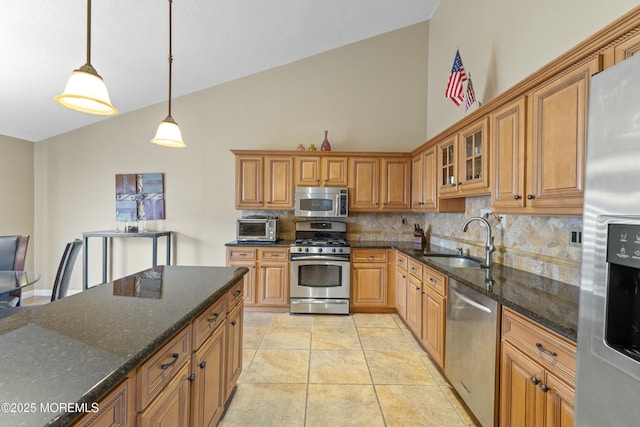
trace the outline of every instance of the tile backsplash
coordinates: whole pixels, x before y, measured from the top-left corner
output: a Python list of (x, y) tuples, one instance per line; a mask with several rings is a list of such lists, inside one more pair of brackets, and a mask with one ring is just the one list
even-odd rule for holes
[[(562, 217), (519, 215), (506, 215), (505, 221), (498, 221), (497, 215), (490, 215), (487, 219), (492, 228), (496, 250), (493, 254), (493, 262), (505, 265), (578, 286), (580, 278), (580, 269), (581, 247), (570, 245), (571, 231), (582, 229), (582, 217)], [(467, 197), (465, 213), (354, 213), (347, 218), (340, 219), (348, 223), (348, 239), (359, 241), (413, 241), (414, 224), (418, 224), (427, 231), (428, 244), (454, 249), (462, 247), (465, 254), (483, 258), (485, 253), (486, 231), (478, 222), (470, 224), (467, 232), (462, 232), (461, 227), (468, 218), (481, 215), (481, 210), (489, 209), (491, 205), (490, 196)], [(298, 219), (293, 217), (292, 212), (281, 211), (267, 213), (279, 217), (279, 234), (282, 239), (293, 239), (295, 235), (294, 222)], [(266, 212), (257, 212), (244, 211), (244, 215)]]

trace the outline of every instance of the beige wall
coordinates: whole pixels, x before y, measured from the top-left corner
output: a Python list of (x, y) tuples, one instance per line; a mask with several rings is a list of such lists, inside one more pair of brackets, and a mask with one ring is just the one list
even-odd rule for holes
[(443, 0), (439, 5), (430, 22), (428, 129), (427, 136), (431, 138), (464, 117), (464, 106), (458, 107), (444, 96), (456, 49), (459, 48), (465, 70), (471, 74), (477, 99), (485, 103), (502, 93), (638, 5), (637, 0), (619, 0), (607, 2), (596, 0), (546, 0), (524, 1), (502, 0)]
[[(0, 235), (10, 235), (17, 234), (30, 235), (30, 248), (33, 248), (34, 234), (34, 143), (6, 136), (0, 135)], [(29, 249), (26, 269), (33, 269), (34, 263), (33, 250)]]
[[(166, 220), (148, 224), (148, 228), (176, 231), (174, 263), (194, 265), (225, 265), (224, 243), (235, 239), (235, 221), (242, 213), (234, 209), (234, 158), (229, 149), (294, 149), (300, 144), (321, 143), (326, 128), (334, 150), (361, 150), (408, 151), (422, 143), (426, 132), (428, 23), (422, 23), (174, 100), (171, 112), (181, 126), (187, 149), (175, 150), (155, 146), (149, 142), (159, 122), (166, 114), (166, 103), (123, 115), (36, 144), (36, 223), (42, 234), (35, 253), (54, 255), (46, 260), (42, 256), (36, 268), (43, 273), (42, 289), (48, 289), (65, 242), (82, 235), (83, 231), (115, 228), (114, 175), (120, 173), (161, 172), (165, 174)], [(115, 241), (113, 278), (144, 269), (150, 265), (150, 241), (137, 240)], [(99, 243), (96, 239), (90, 249), (92, 256), (90, 284), (99, 282)], [(80, 289), (81, 267), (73, 277), (72, 289)]]

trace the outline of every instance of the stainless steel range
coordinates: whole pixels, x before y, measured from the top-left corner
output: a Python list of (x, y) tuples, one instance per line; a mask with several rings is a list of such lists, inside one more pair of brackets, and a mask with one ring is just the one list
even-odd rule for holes
[(350, 248), (346, 238), (346, 223), (335, 221), (312, 220), (296, 222), (296, 239), (290, 249), (290, 313), (349, 314), (350, 281)]

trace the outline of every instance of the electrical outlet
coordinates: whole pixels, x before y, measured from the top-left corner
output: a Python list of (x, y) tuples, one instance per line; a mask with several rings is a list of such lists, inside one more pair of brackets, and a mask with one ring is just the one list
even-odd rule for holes
[(488, 219), (488, 217), (491, 213), (491, 209), (485, 208), (484, 208), (480, 210), (480, 216), (485, 219)]
[(407, 224), (407, 220), (406, 218), (402, 218), (402, 225), (406, 225)]
[(507, 219), (506, 215), (502, 214), (494, 214), (498, 222), (496, 226), (497, 229), (501, 229), (506, 230), (507, 226)]
[(579, 229), (574, 229), (570, 230), (570, 245), (573, 246), (581, 246), (582, 242), (582, 231)]

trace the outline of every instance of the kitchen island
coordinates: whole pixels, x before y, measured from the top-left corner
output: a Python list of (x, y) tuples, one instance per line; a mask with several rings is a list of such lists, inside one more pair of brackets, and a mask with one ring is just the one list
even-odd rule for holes
[[(212, 306), (217, 307), (223, 297), (226, 309), (229, 290), (234, 289), (248, 270), (244, 268), (180, 266), (158, 266), (130, 276), (100, 285), (75, 295), (0, 320), (0, 353), (2, 360), (0, 379), (0, 426), (66, 426), (83, 416), (100, 408), (102, 398), (174, 338), (183, 332)], [(194, 326), (194, 337), (198, 334)]]

